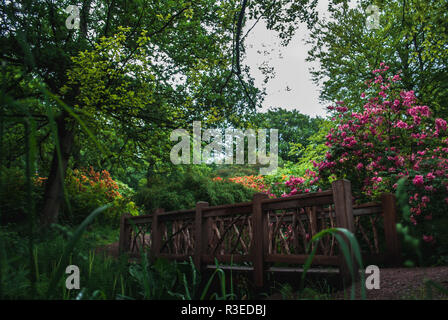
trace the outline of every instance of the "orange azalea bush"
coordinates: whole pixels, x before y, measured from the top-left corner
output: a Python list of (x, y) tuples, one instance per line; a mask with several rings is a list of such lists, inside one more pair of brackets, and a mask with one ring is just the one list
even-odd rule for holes
[[(240, 184), (250, 189), (253, 189), (257, 191), (264, 192), (266, 191), (264, 180), (263, 176), (256, 176), (253, 175), (249, 176), (245, 176), (229, 178), (227, 180), (234, 183)], [(216, 181), (224, 181), (224, 179), (220, 177), (217, 177), (212, 180)]]
[(36, 173), (36, 177), (34, 179), (33, 177), (33, 182), (35, 186), (39, 187), (43, 187), (44, 186), (47, 179), (47, 177), (39, 177)]
[(119, 187), (117, 183), (112, 179), (109, 172), (103, 169), (101, 172), (94, 172), (93, 166), (88, 169), (73, 169), (73, 175), (68, 175), (68, 179), (72, 178), (77, 191), (82, 192), (88, 191), (92, 187), (100, 190), (105, 193), (106, 197), (110, 200), (113, 200), (118, 197), (121, 197), (121, 195), (118, 191)]
[[(138, 210), (134, 202), (127, 198), (122, 196), (120, 188), (126, 188), (123, 184), (119, 185), (117, 181), (113, 180), (108, 170), (96, 171), (91, 167), (88, 169), (84, 168), (80, 169), (68, 170), (65, 183), (70, 200), (71, 212), (71, 218), (75, 223), (79, 223), (91, 212), (95, 209), (108, 203), (113, 202), (114, 206), (106, 210), (102, 220), (103, 222), (117, 224), (121, 215), (126, 214), (138, 215)], [(67, 206), (63, 210), (69, 214), (69, 209)]]

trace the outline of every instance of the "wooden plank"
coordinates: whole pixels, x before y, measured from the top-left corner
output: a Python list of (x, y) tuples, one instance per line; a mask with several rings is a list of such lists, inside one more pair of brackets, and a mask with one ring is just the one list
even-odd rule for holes
[(263, 247), (264, 255), (270, 253), (270, 249), (272, 252), (272, 234), (270, 233), (270, 229), (269, 225), (270, 223), (269, 212), (265, 212), (267, 213), (262, 213), (265, 215), (263, 223), (263, 236), (264, 234), (263, 241)]
[(353, 206), (354, 211), (356, 209), (372, 207), (376, 207), (381, 206), (381, 203), (379, 202), (365, 202), (367, 203), (357, 204)]
[(386, 248), (386, 263), (392, 266), (396, 266), (400, 265), (401, 259), (400, 247), (401, 247), (396, 227), (396, 223), (398, 222), (398, 218), (396, 210), (396, 200), (394, 195), (390, 193), (386, 193), (382, 195), (382, 206), (384, 217), (384, 229)]
[[(219, 265), (218, 267), (221, 269), (225, 271), (229, 271), (231, 270), (237, 272), (251, 272), (253, 271), (253, 267), (249, 266), (233, 266)], [(217, 266), (214, 264), (210, 264), (205, 266), (206, 269), (211, 269), (213, 270), (217, 268)]]
[(165, 254), (161, 253), (157, 256), (160, 258), (162, 258), (170, 260), (183, 261), (187, 261), (190, 259), (190, 255), (171, 254)]
[(384, 211), (383, 210), (380, 203), (379, 205), (370, 207), (360, 208), (354, 208), (353, 211), (353, 215), (356, 216), (371, 215), (380, 214)]
[(246, 206), (242, 207), (224, 208), (209, 210), (207, 212), (203, 212), (203, 217), (215, 217), (219, 216), (222, 217), (236, 215), (250, 215), (252, 212), (252, 206)]
[(130, 243), (129, 244), (130, 238), (130, 227), (127, 222), (127, 219), (132, 216), (126, 214), (121, 217), (120, 226), (119, 248), (119, 254), (124, 253), (128, 251)]
[(325, 198), (329, 196), (332, 198), (333, 194), (332, 190), (326, 190), (328, 191), (317, 192), (302, 194), (294, 195), (289, 197), (283, 198), (276, 198), (272, 199), (266, 198), (261, 202), (265, 205), (267, 204), (278, 203), (278, 202), (283, 203), (292, 202), (297, 200), (314, 199)]
[(249, 262), (253, 260), (252, 255), (237, 255), (239, 254), (231, 255), (232, 254), (217, 255), (203, 254), (202, 257), (202, 262), (205, 263), (215, 263), (215, 258), (221, 263), (234, 263)]
[(211, 211), (215, 211), (225, 209), (223, 210), (231, 209), (235, 209), (246, 208), (249, 210), (250, 210), (252, 206), (252, 202), (241, 202), (243, 203), (238, 203), (230, 204), (215, 206), (208, 207), (203, 209), (203, 214), (207, 213)]
[(183, 213), (182, 214), (178, 213), (177, 214), (169, 215), (159, 215), (159, 221), (169, 222), (170, 221), (190, 220), (194, 220), (195, 216), (195, 214)]
[[(267, 269), (266, 268), (265, 272), (283, 273), (303, 273), (304, 269), (302, 268), (275, 267), (271, 267)], [(225, 271), (240, 272), (252, 272), (254, 267), (248, 266), (238, 266), (218, 265), (219, 268)], [(336, 268), (309, 268), (307, 273), (330, 274), (337, 274), (340, 270)], [(210, 264), (205, 267), (207, 269), (213, 270), (217, 268), (215, 264)]]
[(262, 201), (268, 197), (265, 193), (260, 193), (254, 194), (252, 203), (253, 207), (252, 211), (253, 231), (252, 248), (252, 252), (254, 271), (254, 282), (255, 286), (261, 288), (264, 284), (264, 235), (264, 228), (265, 216), (267, 216), (263, 214)]
[(196, 206), (195, 221), (195, 237), (194, 242), (195, 240), (194, 249), (194, 263), (197, 269), (201, 271), (201, 257), (203, 253), (203, 247), (205, 247), (203, 243), (203, 233), (204, 235), (202, 221), (203, 219), (202, 214), (202, 210), (203, 208), (208, 206), (208, 202), (197, 202)]
[[(265, 262), (280, 263), (303, 264), (307, 261), (308, 255), (304, 254), (298, 255), (293, 254), (289, 255), (281, 254), (270, 254), (265, 256)], [(312, 265), (329, 265), (338, 266), (340, 261), (338, 256), (315, 255), (312, 262)]]
[[(354, 221), (352, 203), (351, 183), (347, 180), (337, 180), (332, 183), (333, 195), (335, 207), (336, 221), (336, 226), (342, 228), (346, 229), (354, 234), (355, 234)], [(340, 270), (343, 281), (345, 286), (349, 286), (352, 281), (351, 274), (349, 270), (348, 265), (340, 249), (339, 259), (340, 257)], [(355, 274), (356, 276), (358, 273), (358, 267), (356, 262), (354, 258), (353, 249), (349, 246), (350, 251), (351, 260), (353, 261)], [(348, 239), (344, 238), (347, 242), (347, 245), (349, 245)]]
[(208, 233), (207, 234), (206, 237), (207, 241), (205, 243), (204, 241), (205, 247), (202, 248), (202, 255), (207, 255), (209, 252), (209, 248), (211, 240), (212, 242), (213, 236), (213, 231), (212, 226), (213, 222), (212, 218), (208, 217), (203, 217), (203, 219), (205, 219), (204, 225), (205, 224), (204, 228), (204, 232)]
[(155, 260), (158, 256), (159, 258), (161, 248), (162, 236), (158, 219), (159, 215), (163, 213), (165, 209), (161, 208), (159, 208), (155, 210), (153, 214), (153, 218), (151, 227), (151, 231), (152, 243), (150, 250), (151, 255), (151, 259)]
[(195, 212), (195, 209), (186, 209), (182, 210), (179, 210), (164, 212), (161, 214), (159, 215), (164, 217), (167, 216), (184, 215), (190, 215), (194, 216)]
[[(265, 271), (268, 271), (266, 272), (283, 273), (303, 273), (304, 269), (302, 268), (298, 268), (278, 267), (271, 267)], [(307, 273), (322, 274), (335, 274), (339, 273), (339, 269), (335, 268), (311, 268), (307, 270)]]
[[(267, 202), (263, 202), (263, 208), (267, 210), (283, 210), (299, 208), (305, 207), (320, 206), (326, 205), (333, 204), (333, 198), (330, 194), (325, 196), (321, 196), (312, 198), (313, 197), (302, 198), (285, 201)], [(287, 197), (283, 199), (288, 199)], [(273, 200), (278, 200), (277, 198)]]
[(363, 259), (363, 263), (367, 263), (374, 264), (378, 265), (383, 264), (386, 262), (386, 254), (363, 254), (362, 257)]
[(309, 218), (311, 229), (311, 235), (313, 236), (319, 232), (317, 224), (317, 220), (316, 207), (311, 207), (313, 208), (306, 208), (306, 211), (309, 216)]
[[(201, 264), (203, 263), (202, 256), (207, 253), (210, 239), (211, 219), (209, 218), (204, 218), (202, 215), (201, 220), (202, 218), (201, 225), (201, 231), (202, 235), (201, 244), (201, 248), (200, 252), (201, 256)], [(203, 206), (204, 209), (207, 206)], [(203, 215), (203, 210), (202, 213)]]
[(151, 223), (153, 215), (149, 215), (133, 216), (128, 215), (127, 218), (128, 221), (132, 221), (135, 224), (147, 223)]

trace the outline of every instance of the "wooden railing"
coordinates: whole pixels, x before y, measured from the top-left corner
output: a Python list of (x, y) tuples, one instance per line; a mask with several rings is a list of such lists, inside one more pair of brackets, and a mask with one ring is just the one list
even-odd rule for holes
[[(196, 266), (199, 270), (207, 264), (213, 264), (216, 258), (220, 263), (251, 264), (255, 285), (261, 288), (264, 284), (264, 276), (269, 266), (275, 263), (303, 264), (308, 256), (307, 248), (312, 236), (321, 230), (331, 227), (341, 227), (347, 229), (356, 235), (362, 249), (363, 256), (368, 262), (394, 264), (398, 263), (400, 247), (395, 226), (396, 222), (395, 197), (391, 194), (383, 194), (381, 203), (369, 203), (353, 207), (350, 182), (345, 179), (333, 182), (331, 190), (276, 199), (268, 199), (267, 195), (261, 193), (255, 194), (252, 202), (209, 207), (207, 202), (198, 202), (195, 209), (166, 212), (162, 209), (157, 209), (152, 215), (134, 216), (122, 216), (120, 231), (120, 252), (136, 257), (140, 254), (141, 250), (148, 250), (153, 259), (160, 257), (183, 261), (192, 257)], [(346, 282), (350, 282), (350, 274), (334, 237), (329, 236), (319, 242), (313, 265), (337, 266)]]

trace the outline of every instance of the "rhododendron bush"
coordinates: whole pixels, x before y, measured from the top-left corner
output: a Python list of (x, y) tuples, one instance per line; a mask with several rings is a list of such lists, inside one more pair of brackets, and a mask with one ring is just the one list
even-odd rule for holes
[(323, 189), (329, 188), (331, 180), (344, 178), (351, 181), (355, 201), (362, 202), (375, 200), (384, 192), (395, 192), (399, 178), (407, 178), (406, 183), (411, 211), (410, 219), (420, 238), (430, 246), (438, 242), (448, 244), (448, 153), (447, 120), (433, 117), (430, 106), (420, 105), (414, 92), (402, 90), (400, 75), (391, 75), (388, 67), (383, 62), (378, 69), (373, 71), (373, 79), (366, 82), (366, 90), (361, 96), (365, 101), (363, 112), (352, 112), (350, 107), (340, 101), (328, 108), (333, 112), (332, 120), (337, 123), (336, 127), (331, 129), (326, 137), (328, 149), (325, 160), (314, 164), (316, 172), (308, 171), (305, 177), (292, 177), (283, 184), (287, 189), (282, 196), (318, 190), (318, 185)]
[(306, 168), (305, 175), (301, 176), (282, 176), (282, 182), (278, 182), (272, 183), (270, 187), (267, 192), (271, 198), (292, 196), (298, 194), (305, 193), (322, 191), (322, 190), (318, 183), (319, 179), (318, 174), (314, 171), (307, 169)]

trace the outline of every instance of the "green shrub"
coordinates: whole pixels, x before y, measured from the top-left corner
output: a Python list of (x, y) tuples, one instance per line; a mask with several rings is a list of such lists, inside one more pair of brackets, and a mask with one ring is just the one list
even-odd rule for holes
[[(3, 166), (0, 170), (0, 208), (1, 212), (0, 219), (0, 224), (3, 225), (10, 223), (15, 223), (24, 221), (27, 216), (27, 209), (28, 197), (26, 187), (26, 178), (23, 169), (15, 167), (7, 168)], [(41, 178), (37, 177), (32, 178), (32, 198), (37, 206), (41, 205), (43, 200), (43, 184)]]
[(150, 187), (143, 188), (137, 193), (136, 198), (137, 204), (145, 207), (145, 209), (151, 211), (157, 208), (163, 208), (168, 211), (194, 208), (197, 201), (206, 201), (211, 206), (241, 202), (250, 201), (255, 191), (235, 183), (223, 181), (213, 181), (208, 175), (204, 174), (198, 169), (194, 167), (187, 167), (185, 172), (176, 172), (165, 179), (165, 183), (159, 183)]

